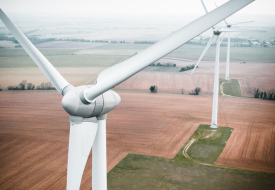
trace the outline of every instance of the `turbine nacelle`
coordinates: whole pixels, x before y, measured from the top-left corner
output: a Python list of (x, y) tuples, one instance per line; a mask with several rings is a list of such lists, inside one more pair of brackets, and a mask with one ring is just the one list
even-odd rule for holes
[(121, 101), (121, 99), (119, 95), (115, 92), (111, 90), (108, 91), (102, 94), (89, 103), (83, 102), (83, 93), (85, 90), (94, 87), (91, 85), (87, 86), (83, 86), (75, 87), (70, 86), (70, 88), (68, 92), (66, 92), (62, 100), (62, 105), (65, 111), (69, 114), (73, 116), (84, 117), (82, 118), (98, 117), (109, 112), (118, 106)]
[(213, 28), (213, 34), (216, 35), (220, 35), (222, 33), (221, 28)]

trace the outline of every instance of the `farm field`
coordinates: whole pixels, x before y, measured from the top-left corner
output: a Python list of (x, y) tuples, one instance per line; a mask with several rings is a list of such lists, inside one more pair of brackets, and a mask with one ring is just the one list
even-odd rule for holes
[[(212, 95), (214, 70), (214, 63), (213, 59), (214, 53), (214, 47), (210, 48), (209, 52), (200, 64), (193, 76), (190, 76), (191, 71), (179, 73), (180, 68), (191, 64), (195, 64), (201, 51), (203, 46), (187, 44), (163, 58), (157, 61), (161, 63), (171, 62), (177, 65), (177, 67), (148, 67), (123, 83), (117, 86), (116, 89), (131, 90), (148, 90), (151, 85), (157, 85), (160, 91), (166, 92), (181, 93), (183, 88), (187, 94), (197, 87), (202, 89), (201, 94)], [(89, 84), (95, 80), (98, 73), (105, 68), (120, 62), (151, 45), (141, 44), (107, 44), (103, 45), (95, 43), (94, 47), (90, 49), (85, 49), (88, 45), (94, 43), (80, 42), (71, 42), (66, 45), (52, 42), (39, 45), (44, 46), (48, 46), (55, 49), (46, 48), (40, 50), (56, 68), (60, 71), (65, 68), (72, 71), (65, 78), (73, 84), (84, 85)], [(240, 64), (240, 62), (232, 60), (230, 64), (230, 77), (239, 81), (242, 96), (253, 97), (254, 89), (258, 88), (262, 91), (267, 91), (275, 89), (275, 78), (274, 74), (275, 66), (273, 55), (274, 48), (258, 48), (264, 55), (258, 58), (263, 61), (247, 61), (246, 64)], [(35, 84), (39, 84), (46, 81), (44, 76), (39, 72), (33, 72), (37, 67), (23, 49), (0, 49), (1, 66), (0, 84), (5, 88), (11, 85), (15, 85), (26, 79)], [(220, 64), (220, 78), (225, 78), (225, 63), (223, 57)], [(249, 54), (255, 54), (257, 48), (240, 48), (241, 51), (247, 53), (247, 58)], [(65, 46), (69, 48), (80, 47), (83, 49), (57, 49)], [(17, 81), (13, 83), (14, 74), (21, 73), (17, 77)], [(33, 79), (32, 73), (38, 78), (33, 81), (27, 79)], [(87, 78), (89, 73), (84, 71), (91, 71), (91, 79)], [(238, 56), (234, 50), (231, 57)], [(225, 49), (220, 53), (225, 55)], [(83, 72), (83, 79), (79, 78)], [(268, 62), (268, 60), (273, 60), (273, 62)], [(9, 68), (11, 70), (4, 70)]]
[[(13, 86), (17, 85), (24, 80), (26, 80), (31, 83), (37, 86), (44, 82), (44, 83), (48, 82), (48, 80), (44, 75), (39, 68), (33, 68), (35, 67), (31, 68), (1, 68), (0, 71), (0, 85), (1, 85), (3, 89), (7, 89), (8, 86)], [(76, 86), (88, 84), (93, 84), (97, 77), (100, 72), (106, 68), (107, 67), (57, 67), (56, 69), (60, 72), (63, 77), (71, 84)]]
[[(22, 92), (7, 91), (0, 93), (0, 169), (1, 174), (0, 185), (1, 189), (64, 189), (66, 185), (66, 173), (69, 130), (69, 119), (61, 105), (62, 97), (55, 91), (26, 91)], [(119, 92), (122, 102), (116, 109), (108, 114), (107, 126), (107, 148), (108, 172), (122, 159), (129, 153), (173, 159), (200, 124), (209, 124), (211, 119), (211, 111), (212, 97), (202, 96), (191, 96), (175, 94), (160, 94)], [(216, 163), (227, 166), (275, 173), (274, 128), (275, 121), (273, 113), (275, 102), (252, 99), (221, 97), (219, 101), (218, 125), (234, 128), (224, 150)], [(87, 189), (91, 187), (91, 154), (84, 173), (81, 189)]]
[[(176, 68), (172, 67), (167, 67), (167, 72), (162, 72), (166, 70), (166, 67), (148, 67), (143, 71), (138, 73), (124, 82), (115, 87), (115, 89), (122, 89), (149, 90), (151, 85), (157, 85), (160, 92), (168, 92), (181, 93), (183, 88), (186, 94), (187, 94), (197, 87), (199, 87), (202, 89), (201, 94), (212, 95), (213, 90), (214, 66), (214, 62), (208, 61), (202, 61), (199, 67), (191, 77), (192, 70), (187, 71), (183, 72), (175, 72)], [(238, 79), (241, 91), (241, 95), (248, 97), (253, 97), (255, 88), (260, 88), (261, 91), (267, 91), (275, 89), (275, 74), (274, 76), (275, 64), (273, 63), (251, 63), (241, 64), (238, 62), (231, 62), (230, 67), (230, 78)], [(225, 77), (225, 62), (220, 62), (220, 74), (219, 78), (222, 79)], [(180, 66), (185, 66), (190, 65), (190, 62), (182, 61)], [(160, 72), (154, 72), (153, 68), (154, 69), (159, 69)], [(170, 72), (170, 70), (174, 70), (174, 72)]]

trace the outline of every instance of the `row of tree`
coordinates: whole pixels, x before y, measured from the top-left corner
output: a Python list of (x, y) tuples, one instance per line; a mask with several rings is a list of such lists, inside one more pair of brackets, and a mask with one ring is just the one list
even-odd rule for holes
[(108, 41), (104, 40), (92, 40), (92, 42), (101, 43), (108, 43)]
[(8, 86), (8, 90), (36, 90), (34, 89), (39, 90), (55, 90), (55, 89), (51, 84), (50, 82), (46, 83), (41, 83), (41, 85), (38, 85), (35, 89), (35, 85), (31, 83), (27, 83), (26, 79), (25, 81), (24, 79), (19, 85), (13, 86)]
[[(188, 94), (191, 95), (199, 95), (201, 91), (201, 88), (200, 87), (196, 87), (194, 90), (193, 89), (191, 93)], [(155, 85), (152, 85), (150, 88), (151, 93), (157, 93), (158, 89), (159, 88)], [(182, 89), (182, 94), (184, 94), (184, 89)]]
[(134, 41), (134, 44), (155, 44), (157, 42), (153, 41)]
[(275, 100), (275, 93), (272, 91), (267, 92), (265, 91), (263, 92), (259, 90), (259, 88), (255, 89), (254, 90), (254, 98), (259, 98), (269, 100)]
[[(184, 67), (183, 66), (179, 72), (182, 72), (194, 69), (195, 67), (195, 64), (194, 64)], [(199, 66), (196, 67), (197, 69), (198, 67)]]
[(148, 66), (157, 66), (170, 67), (176, 67), (176, 64), (172, 63), (153, 63)]
[(127, 43), (124, 41), (111, 41), (111, 43)]

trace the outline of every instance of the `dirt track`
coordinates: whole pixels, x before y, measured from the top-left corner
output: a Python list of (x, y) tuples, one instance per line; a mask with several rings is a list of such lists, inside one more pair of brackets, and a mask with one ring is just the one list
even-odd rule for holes
[[(1, 189), (65, 189), (66, 183), (67, 153), (68, 148), (69, 126), (68, 116), (61, 106), (61, 96), (55, 91), (44, 91), (39, 92), (0, 92), (0, 171), (1, 175), (0, 182)], [(114, 167), (127, 153), (132, 153), (149, 155), (170, 158), (172, 159), (200, 124), (210, 124), (212, 97), (195, 96), (164, 94), (136, 93), (120, 92), (122, 103), (112, 112), (108, 115), (107, 126), (107, 143), (108, 171)], [(275, 172), (275, 165), (274, 110), (275, 102), (259, 100), (222, 97), (220, 101), (218, 123), (222, 126), (227, 126), (235, 128), (231, 137), (217, 163), (237, 167), (249, 168), (258, 170)], [(91, 187), (91, 157), (90, 155), (83, 177), (81, 189), (87, 189)]]

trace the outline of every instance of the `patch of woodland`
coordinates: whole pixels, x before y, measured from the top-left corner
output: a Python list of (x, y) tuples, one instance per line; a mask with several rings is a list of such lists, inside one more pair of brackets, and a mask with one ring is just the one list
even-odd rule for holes
[(254, 98), (257, 98), (265, 100), (275, 100), (275, 90), (272, 90), (262, 91), (258, 88), (254, 89)]

